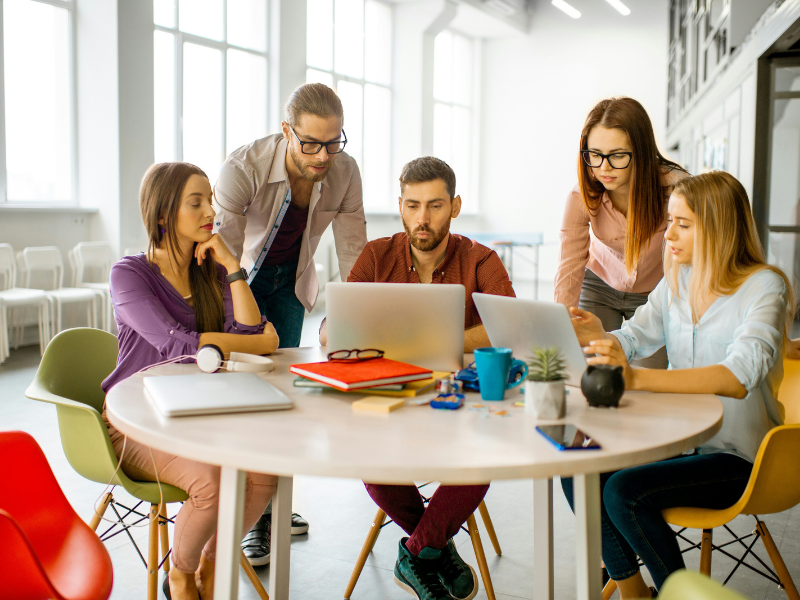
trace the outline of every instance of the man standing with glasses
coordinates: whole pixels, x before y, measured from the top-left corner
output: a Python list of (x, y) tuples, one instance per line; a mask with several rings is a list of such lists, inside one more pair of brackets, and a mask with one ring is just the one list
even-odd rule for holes
[[(244, 267), (242, 275), (248, 282), (262, 314), (274, 325), (282, 347), (299, 347), (305, 310), (312, 311), (319, 291), (314, 258), (321, 236), (332, 222), (340, 275), (344, 281), (367, 242), (360, 172), (354, 159), (343, 152), (347, 142), (343, 126), (343, 108), (340, 100), (332, 89), (322, 84), (303, 84), (291, 94), (286, 104), (282, 132), (257, 140), (234, 151), (222, 166), (215, 187), (215, 207), (217, 211), (214, 227)], [(269, 528), (271, 507), (243, 540), (243, 550), (253, 566), (269, 563)], [(306, 533), (309, 525), (297, 515), (293, 515), (292, 534)]]

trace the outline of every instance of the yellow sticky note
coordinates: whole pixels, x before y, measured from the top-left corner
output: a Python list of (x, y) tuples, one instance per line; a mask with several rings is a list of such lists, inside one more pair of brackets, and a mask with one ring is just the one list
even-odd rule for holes
[(384, 413), (388, 413), (398, 408), (402, 407), (405, 403), (405, 399), (401, 398), (382, 396), (368, 396), (352, 403), (353, 410), (362, 411)]

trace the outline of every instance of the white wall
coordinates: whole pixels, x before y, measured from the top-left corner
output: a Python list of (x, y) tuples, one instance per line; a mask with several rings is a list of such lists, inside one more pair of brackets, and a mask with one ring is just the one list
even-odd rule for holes
[[(668, 0), (626, 0), (632, 15), (623, 17), (604, 2), (596, 0), (570, 0), (582, 13), (581, 19), (573, 20), (545, 2), (538, 3), (532, 16), (530, 33), (522, 37), (484, 41), (483, 45), (480, 213), (486, 230), (515, 232), (534, 231), (544, 232), (546, 246), (542, 249), (540, 279), (551, 282), (555, 273), (558, 235), (565, 197), (577, 181), (576, 161), (580, 133), (587, 113), (598, 100), (611, 96), (626, 95), (637, 99), (645, 106), (653, 122), (659, 143), (663, 141), (666, 116), (666, 80), (668, 37)], [(539, 298), (550, 299), (544, 289)]]

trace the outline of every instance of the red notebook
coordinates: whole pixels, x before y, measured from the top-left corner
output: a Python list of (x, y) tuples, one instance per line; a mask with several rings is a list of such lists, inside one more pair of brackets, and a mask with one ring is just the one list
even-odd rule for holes
[(349, 363), (341, 362), (324, 362), (290, 365), (289, 371), (305, 378), (324, 383), (342, 391), (346, 391), (398, 383), (403, 383), (430, 378), (432, 374), (431, 370), (384, 358), (379, 358)]

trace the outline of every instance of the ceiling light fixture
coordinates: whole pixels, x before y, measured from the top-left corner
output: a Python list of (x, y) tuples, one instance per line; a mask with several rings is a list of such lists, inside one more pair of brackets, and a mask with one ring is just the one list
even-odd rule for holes
[(581, 14), (579, 11), (569, 4), (564, 0), (552, 0), (551, 4), (569, 16), (574, 19), (580, 18)]
[(631, 12), (629, 8), (620, 0), (605, 0), (623, 16), (628, 16)]

